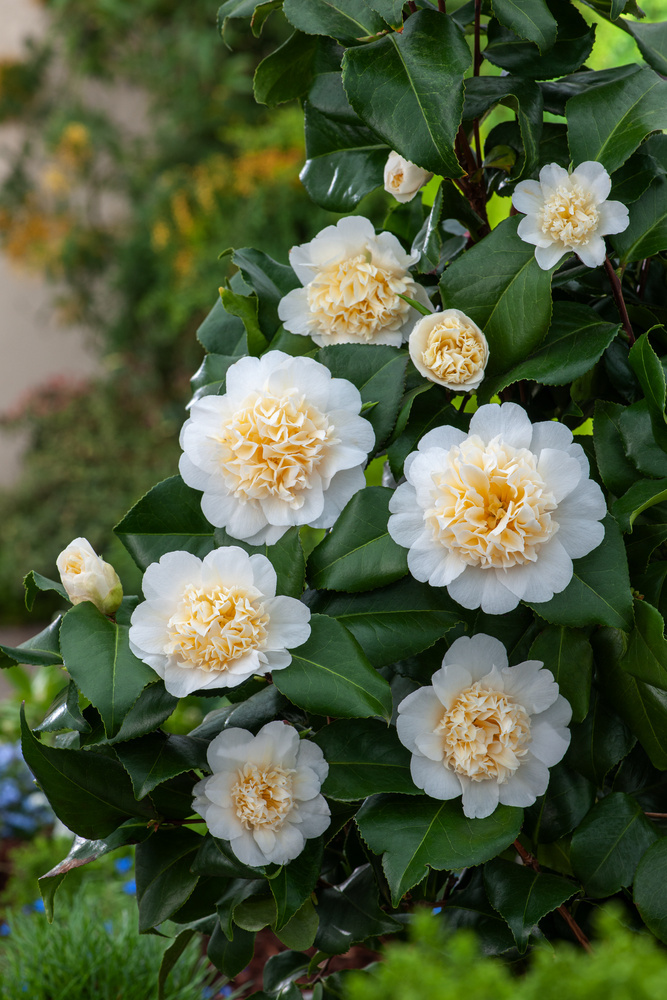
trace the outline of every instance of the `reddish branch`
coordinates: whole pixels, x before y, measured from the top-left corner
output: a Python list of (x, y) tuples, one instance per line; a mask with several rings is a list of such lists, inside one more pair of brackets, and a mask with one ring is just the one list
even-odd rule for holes
[[(557, 908), (558, 912), (568, 925), (578, 943), (589, 953), (593, 952), (588, 939), (571, 914), (563, 904)], [(535, 872), (540, 872), (540, 865), (534, 856), (529, 853), (518, 840), (514, 840), (514, 846), (522, 861), (524, 866), (532, 868)]]
[(445, 0), (438, 0), (438, 10), (443, 13), (446, 13), (446, 4)]
[(635, 338), (628, 314), (623, 295), (621, 283), (616, 272), (607, 255), (605, 255), (604, 266), (611, 283), (612, 293), (625, 331), (629, 339), (630, 345), (634, 344)]
[[(480, 43), (481, 25), (481, 0), (475, 0), (474, 21), (474, 52), (473, 75), (476, 77), (480, 75), (480, 69), (482, 60)], [(473, 130), (478, 165), (481, 169), (482, 164), (481, 145), (479, 126), (479, 122), (476, 117), (473, 122)]]

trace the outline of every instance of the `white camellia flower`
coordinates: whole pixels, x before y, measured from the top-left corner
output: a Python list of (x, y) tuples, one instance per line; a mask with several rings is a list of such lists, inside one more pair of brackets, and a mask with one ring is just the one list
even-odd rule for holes
[(243, 357), (227, 370), (225, 396), (207, 395), (191, 404), (190, 419), (183, 425), (180, 442), (184, 452), (178, 468), (185, 483), (203, 492), (202, 511), (213, 526), (224, 526), (230, 535), (254, 545), (275, 543), (291, 526), (307, 524), (320, 528), (329, 528), (352, 496), (365, 485), (364, 466), (375, 439), (371, 424), (360, 415), (362, 403), (358, 389), (345, 379), (332, 378), (328, 368), (312, 359), (271, 350), (261, 358)]
[(414, 783), (432, 797), (447, 800), (462, 796), (463, 813), (471, 819), (489, 816), (499, 804), (526, 808), (547, 790), (550, 767), (562, 760), (570, 741), (571, 707), (560, 694), (557, 682), (541, 661), (525, 661), (509, 668), (505, 647), (499, 640), (486, 634), (458, 638), (446, 653), (441, 668), (434, 673), (431, 686), (421, 688), (406, 697), (398, 707), (397, 732), (402, 743), (412, 752), (411, 772)]
[(574, 251), (587, 267), (596, 267), (604, 262), (606, 250), (603, 236), (623, 232), (629, 224), (629, 211), (620, 201), (607, 201), (611, 188), (611, 179), (604, 167), (597, 161), (584, 161), (572, 173), (555, 163), (549, 164), (540, 169), (539, 181), (527, 180), (517, 184), (511, 201), (517, 211), (527, 215), (518, 226), (518, 234), (524, 241), (536, 246), (535, 254), (537, 262), (542, 269), (549, 270), (569, 251)]
[(589, 465), (581, 445), (573, 443), (572, 433), (561, 423), (549, 421), (532, 424), (524, 410), (514, 403), (482, 405), (472, 417), (468, 435), (452, 426), (439, 427), (426, 434), (404, 465), (407, 482), (398, 486), (390, 501), (389, 533), (397, 543), (409, 549), (408, 566), (416, 580), (447, 588), (451, 597), (465, 608), (481, 608), (485, 613), (502, 614), (515, 608), (521, 599), (542, 604), (566, 588), (573, 575), (572, 559), (585, 556), (603, 541), (606, 507), (601, 488), (589, 478)]
[(80, 537), (71, 542), (57, 557), (56, 564), (64, 587), (73, 605), (86, 601), (92, 602), (103, 614), (112, 614), (119, 608), (123, 596), (122, 585), (114, 568), (98, 556), (86, 538)]
[(194, 786), (194, 808), (204, 820), (213, 836), (228, 841), (235, 856), (244, 864), (256, 867), (270, 863), (285, 864), (302, 853), (306, 840), (320, 835), (330, 826), (330, 810), (319, 790), (328, 773), (328, 766), (319, 747), (306, 740), (300, 740), (295, 728), (278, 721), (267, 723), (255, 737), (247, 730), (236, 728), (225, 730), (211, 741), (206, 755), (212, 774)]
[(450, 308), (420, 319), (412, 330), (409, 340), (410, 357), (418, 371), (428, 379), (454, 391), (465, 392), (477, 389), (482, 382), (489, 355), (487, 340), (481, 330), (471, 319), (458, 309)]
[(235, 687), (254, 675), (260, 675), (287, 667), (292, 658), (288, 650), (304, 643), (310, 635), (310, 611), (300, 600), (276, 595), (277, 575), (269, 559), (260, 554), (250, 555), (236, 545), (216, 548), (203, 559), (184, 551), (168, 552), (146, 569), (142, 585), (145, 599), (132, 613), (129, 639), (132, 652), (150, 666), (164, 681), (167, 691), (178, 698), (198, 690)]
[(402, 203), (406, 203), (412, 200), (421, 188), (431, 180), (433, 173), (419, 167), (393, 150), (387, 160), (384, 170), (384, 189), (398, 201)]
[(290, 252), (290, 264), (304, 287), (290, 291), (279, 303), (278, 314), (286, 329), (295, 334), (308, 335), (320, 346), (341, 343), (364, 343), (400, 346), (407, 338), (414, 322), (414, 308), (398, 295), (414, 299), (431, 310), (432, 306), (424, 288), (413, 280), (407, 269), (419, 260), (419, 254), (407, 255), (395, 236), (385, 232), (376, 235), (372, 223), (366, 218), (355, 216), (341, 219), (335, 226), (326, 227), (310, 242), (293, 248)]

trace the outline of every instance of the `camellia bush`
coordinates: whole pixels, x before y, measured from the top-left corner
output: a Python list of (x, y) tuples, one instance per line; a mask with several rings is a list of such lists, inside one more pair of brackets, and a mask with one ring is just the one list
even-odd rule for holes
[[(594, 13), (634, 37), (645, 62), (598, 71), (586, 68), (596, 32), (569, 0), (494, 0), (451, 7), (442, 0), (226, 0), (219, 21), (246, 18), (256, 34), (269, 15), (288, 19), (294, 34), (255, 71), (255, 94), (264, 104), (303, 100), (307, 158), (300, 178), (315, 203), (342, 216), (279, 264), (258, 247), (230, 251), (237, 270), (197, 333), (207, 355), (192, 381), (194, 395), (181, 434), (180, 471), (141, 498), (114, 530), (144, 574), (141, 596), (121, 595), (115, 572), (79, 537), (58, 558), (61, 583), (28, 573), (27, 603), (51, 588), (70, 598), (70, 609), (4, 661), (63, 665), (68, 675), (51, 711), (34, 732), (23, 725), (23, 754), (59, 818), (78, 835), (69, 857), (40, 880), (47, 911), (69, 870), (134, 843), (140, 930), (177, 935), (164, 956), (161, 984), (193, 934), (208, 934), (208, 958), (231, 980), (251, 962), (258, 933), (285, 946), (265, 967), (262, 996), (340, 996), (344, 976), (335, 957), (362, 968), (386, 938), (403, 934), (417, 908), (435, 909), (443, 926), (476, 928), (484, 952), (518, 957), (536, 940), (564, 938), (590, 950), (599, 902), (615, 897), (626, 924), (667, 942), (667, 642), (664, 637), (667, 519), (666, 333), (667, 163), (667, 26), (644, 23), (632, 0), (594, 0)], [(196, 694), (218, 698), (202, 723), (185, 736), (163, 728), (180, 699)], [(356, 210), (363, 197), (384, 186), (389, 212), (380, 227)]]

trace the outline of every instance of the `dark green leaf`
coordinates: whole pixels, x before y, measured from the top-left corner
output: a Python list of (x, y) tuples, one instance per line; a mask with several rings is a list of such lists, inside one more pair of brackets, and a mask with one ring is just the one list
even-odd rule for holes
[(207, 957), (226, 977), (232, 978), (248, 966), (253, 957), (255, 941), (255, 933), (236, 928), (232, 942), (224, 934), (219, 924), (217, 924), (208, 944)]
[(487, 400), (510, 384), (525, 379), (531, 379), (543, 384), (562, 385), (580, 377), (592, 368), (618, 333), (621, 324), (607, 323), (601, 320), (598, 313), (589, 307), (575, 302), (560, 301), (555, 303), (551, 326), (541, 346), (514, 369), (498, 377), (485, 380), (479, 399)]
[(635, 520), (638, 515), (652, 506), (667, 500), (667, 479), (653, 480), (644, 479), (635, 482), (624, 495), (613, 503), (611, 509), (613, 515), (623, 531), (632, 531)]
[(148, 931), (170, 917), (189, 897), (199, 878), (189, 870), (191, 863), (202, 842), (202, 836), (186, 828), (167, 830), (159, 830), (144, 843), (136, 848), (136, 877), (140, 932)]
[(655, 413), (650, 412), (647, 400), (640, 401), (624, 409), (619, 419), (619, 426), (626, 454), (639, 471), (656, 478), (667, 478), (667, 455), (656, 441), (656, 428), (661, 435), (662, 431), (660, 424), (662, 417)]
[(329, 767), (329, 772), (322, 789), (323, 794), (338, 801), (353, 801), (380, 792), (420, 794), (413, 782), (410, 773), (410, 753), (399, 741), (395, 728), (376, 720), (338, 721), (324, 727), (313, 740), (322, 750)]
[(667, 541), (667, 523), (660, 522), (653, 524), (642, 524), (634, 526), (632, 534), (626, 541), (626, 548), (631, 571), (642, 573), (646, 571), (650, 559), (654, 552)]
[(169, 779), (192, 769), (208, 769), (206, 754), (207, 744), (202, 740), (190, 737), (156, 732), (137, 739), (117, 744), (116, 751), (118, 757), (130, 776), (137, 799), (141, 799), (158, 785)]
[(168, 551), (182, 550), (190, 552), (202, 558), (214, 548), (213, 527), (208, 523), (201, 510), (201, 493), (186, 485), (180, 476), (174, 476), (156, 485), (131, 509), (114, 529), (116, 533), (142, 571)]
[(630, 224), (624, 232), (612, 237), (612, 243), (623, 264), (641, 260), (667, 249), (667, 179), (658, 176), (650, 185), (644, 194), (630, 207)]
[(274, 684), (290, 701), (309, 712), (343, 718), (357, 718), (377, 715), (389, 718), (391, 714), (391, 696), (389, 685), (371, 666), (357, 642), (345, 628), (333, 619), (315, 614), (311, 619), (311, 637), (293, 653), (291, 665), (273, 674)]
[[(291, 949), (303, 950), (313, 946), (319, 925), (319, 918), (312, 900), (308, 898), (290, 920), (275, 932), (280, 941)], [(301, 1000), (301, 992), (293, 986), (288, 989), (295, 989), (295, 1000)]]
[(251, 248), (235, 249), (232, 254), (233, 263), (238, 267), (245, 282), (256, 292), (259, 301), (258, 316), (261, 328), (266, 337), (272, 338), (280, 326), (277, 310), (280, 300), (294, 288), (299, 287), (300, 283), (291, 267), (277, 262), (262, 251)]
[(465, 929), (474, 933), (479, 940), (485, 955), (501, 954), (515, 947), (515, 942), (507, 924), (491, 906), (484, 886), (482, 868), (477, 868), (472, 874), (464, 889), (457, 889), (451, 894), (440, 918), (445, 921), (448, 928), (452, 930)]
[(586, 718), (571, 728), (571, 742), (566, 759), (569, 765), (595, 784), (595, 788), (602, 788), (606, 777), (610, 770), (632, 750), (636, 740), (621, 718), (608, 707), (600, 698), (596, 697)]
[(566, 589), (545, 603), (526, 602), (535, 612), (551, 623), (575, 627), (593, 624), (603, 624), (629, 631), (632, 627), (633, 619), (632, 597), (626, 555), (620, 530), (614, 519), (607, 515), (604, 520), (605, 534), (603, 542), (587, 556), (574, 561), (574, 572), (572, 580)]
[(490, 355), (487, 371), (489, 375), (509, 370), (539, 346), (548, 330), (551, 319), (551, 272), (542, 270), (536, 262), (533, 247), (523, 242), (516, 234), (518, 219), (512, 218), (501, 223), (486, 237), (449, 266), (441, 279), (440, 286), (444, 307), (460, 308), (483, 329), (489, 343)]
[(367, 487), (354, 495), (340, 515), (333, 528), (313, 551), (308, 559), (308, 577), (313, 586), (333, 590), (343, 590), (353, 593), (387, 585), (406, 575), (408, 571), (406, 550), (393, 541), (388, 532), (389, 502), (394, 491), (385, 487)]
[(322, 838), (307, 840), (305, 847), (301, 854), (288, 864), (281, 867), (279, 872), (268, 882), (275, 902), (276, 910), (274, 930), (279, 931), (291, 920), (309, 898), (315, 887), (319, 877), (322, 862), (323, 846)]
[[(471, 61), (471, 54), (462, 31), (452, 19), (433, 10), (421, 10), (409, 17), (401, 33), (392, 32), (369, 44), (348, 50), (343, 58), (343, 81), (351, 104), (364, 122), (393, 148), (415, 164), (442, 176), (460, 177), (462, 172), (454, 151), (454, 141), (460, 124), (463, 102), (463, 76)], [(447, 94), (447, 100), (433, 100), (433, 94)]]
[(24, 577), (25, 599), (26, 608), (30, 611), (33, 609), (35, 599), (40, 592), (49, 591), (53, 591), (57, 593), (66, 600), (69, 601), (67, 593), (64, 587), (61, 583), (52, 580), (35, 571), (31, 571)]
[(642, 809), (634, 799), (622, 793), (612, 793), (597, 803), (573, 834), (571, 849), (571, 860), (575, 873), (582, 881), (588, 895), (597, 898), (611, 895), (632, 883), (636, 867), (645, 851), (658, 839), (657, 830), (644, 815)]
[(256, 880), (258, 871), (244, 865), (239, 861), (231, 850), (228, 842), (215, 838), (208, 832), (200, 843), (200, 847), (191, 865), (191, 869), (195, 874), (219, 878), (236, 878)]
[(300, 952), (289, 951), (270, 956), (266, 963), (263, 972), (263, 984), (271, 994), (279, 994), (281, 990), (305, 973), (308, 968), (310, 961), (309, 956)]
[(594, 440), (596, 461), (603, 481), (610, 492), (618, 496), (622, 495), (637, 480), (637, 469), (627, 456), (621, 432), (621, 417), (625, 409), (621, 404), (597, 400), (595, 405), (594, 428)]
[(325, 365), (335, 378), (344, 378), (350, 381), (359, 389), (363, 403), (376, 403), (364, 416), (372, 425), (376, 438), (376, 449), (380, 448), (389, 436), (396, 420), (405, 381), (405, 371), (408, 360), (407, 352), (387, 345), (351, 345), (343, 344), (323, 348), (316, 354), (316, 360)]
[(397, 28), (401, 28), (403, 24), (403, 20), (402, 13), (404, 4), (404, 0), (367, 0), (370, 6), (380, 14), (388, 24)]
[(222, 304), (222, 300), (218, 297), (212, 309), (197, 330), (197, 338), (204, 348), (208, 351), (223, 355), (240, 356), (247, 352), (247, 340), (243, 323), (239, 318), (228, 313)]
[(100, 711), (108, 738), (116, 736), (126, 715), (146, 685), (155, 681), (155, 671), (132, 653), (129, 647), (129, 629), (110, 620), (89, 602), (82, 602), (71, 609), (64, 617), (60, 632), (61, 652), (68, 671), (84, 695)]
[(635, 40), (639, 49), (647, 63), (655, 70), (663, 76), (667, 75), (667, 21), (652, 23), (639, 23), (625, 19), (621, 23), (623, 27)]
[(161, 679), (145, 687), (125, 717), (118, 733), (112, 742), (116, 744), (142, 736), (155, 730), (172, 714), (178, 703), (178, 699), (167, 692)]
[(259, 325), (258, 312), (259, 301), (256, 295), (247, 296), (238, 293), (229, 288), (220, 288), (220, 294), (224, 308), (230, 315), (238, 317), (242, 322), (246, 332), (249, 355), (259, 356), (268, 346), (267, 340)]
[(162, 958), (158, 978), (158, 1000), (165, 1000), (165, 992), (166, 982), (169, 975), (186, 949), (191, 940), (196, 933), (195, 928), (186, 928), (178, 934), (164, 952)]
[(665, 886), (667, 882), (667, 838), (663, 837), (646, 851), (640, 861), (635, 873), (633, 893), (634, 902), (647, 926), (663, 943), (667, 943), (667, 900), (665, 894)]
[(558, 24), (544, 0), (493, 0), (493, 10), (495, 15), (501, 23), (521, 37), (535, 43), (541, 52), (553, 46), (556, 40)]
[(398, 921), (383, 912), (378, 903), (377, 881), (371, 865), (363, 865), (355, 870), (349, 878), (339, 886), (321, 890), (318, 894), (317, 911), (321, 922), (315, 941), (316, 948), (328, 954), (342, 954), (348, 951), (353, 945), (383, 934), (395, 934), (400, 927)]
[(633, 72), (603, 87), (586, 90), (568, 101), (567, 108), (569, 144), (574, 164), (589, 160), (598, 160), (611, 173), (623, 164), (650, 132), (667, 128), (667, 83), (647, 67), (636, 67)]
[(350, 44), (387, 29), (384, 20), (369, 6), (356, 0), (284, 0), (283, 9), (286, 17), (294, 27), (307, 34), (330, 35), (344, 44)]
[(494, 12), (499, 19), (490, 21), (487, 30), (488, 42), (483, 55), (490, 62), (512, 73), (534, 79), (550, 79), (572, 73), (582, 65), (591, 53), (595, 39), (595, 27), (590, 27), (574, 6), (562, 4), (557, 0), (547, 0), (547, 6), (558, 19), (558, 29), (556, 43), (545, 52), (540, 52), (538, 46), (529, 41), (523, 41), (516, 32), (502, 26), (497, 22), (502, 20), (494, 4)]
[(489, 899), (492, 905), (508, 923), (521, 953), (525, 951), (532, 929), (544, 916), (560, 906), (578, 891), (578, 887), (565, 878), (541, 872), (500, 859), (496, 859), (484, 865), (484, 881)]
[(3, 662), (0, 658), (0, 667), (4, 668), (13, 666), (15, 662), (37, 666), (46, 666), (62, 664), (59, 641), (59, 631), (63, 617), (59, 616), (36, 636), (15, 647), (0, 645), (0, 653), (13, 662)]
[(193, 392), (193, 399), (198, 399), (205, 395), (213, 394), (222, 395), (225, 391), (227, 370), (238, 360), (238, 357), (209, 353), (205, 357), (200, 367), (190, 381)]
[(80, 732), (89, 732), (91, 727), (80, 712), (79, 705), (79, 692), (75, 683), (71, 680), (57, 695), (49, 709), (47, 716), (39, 726), (35, 727), (35, 731), (44, 732), (50, 732), (68, 729)]
[(280, 47), (262, 60), (256, 69), (253, 81), (254, 98), (258, 103), (273, 106), (298, 98), (307, 92), (312, 79), (314, 62), (318, 44), (315, 37), (295, 31)]
[(526, 810), (524, 829), (534, 841), (541, 844), (552, 843), (567, 835), (576, 828), (595, 802), (596, 786), (584, 776), (561, 762), (550, 770), (549, 783), (545, 794)]
[(67, 827), (80, 836), (93, 840), (107, 837), (122, 823), (131, 816), (140, 816), (148, 820), (156, 817), (150, 801), (139, 803), (134, 799), (130, 779), (118, 761), (110, 757), (91, 752), (47, 747), (35, 738), (28, 727), (22, 709), (21, 722), (23, 756), (58, 817)]
[(664, 621), (661, 613), (645, 601), (635, 600), (635, 626), (628, 639), (627, 651), (620, 664), (623, 670), (646, 683), (667, 691), (667, 642), (664, 636)]
[(516, 178), (528, 176), (534, 172), (539, 162), (539, 151), (543, 118), (543, 102), (540, 90), (534, 81), (511, 76), (499, 77), (473, 77), (466, 82), (466, 92), (463, 116), (466, 121), (481, 117), (488, 109), (500, 103), (510, 108), (516, 113), (524, 154), (524, 160)]
[(262, 689), (244, 700), (215, 710), (207, 715), (206, 720), (188, 734), (193, 738), (210, 741), (226, 728), (240, 728), (247, 729), (255, 733), (264, 725), (279, 716), (284, 716), (289, 703), (273, 685), (267, 685)]
[(662, 416), (664, 421), (665, 402), (667, 397), (665, 374), (660, 360), (651, 346), (647, 334), (643, 334), (631, 347), (628, 358), (631, 366), (639, 381), (650, 410)]
[(593, 652), (589, 642), (583, 633), (560, 626), (549, 626), (540, 633), (529, 650), (529, 659), (541, 660), (554, 676), (559, 686), (560, 692), (573, 707), (573, 721), (577, 722), (582, 720), (588, 712), (593, 663)]
[[(226, 936), (231, 940), (236, 932), (235, 921), (235, 911), (240, 904), (254, 897), (261, 898), (270, 908), (270, 916), (272, 920), (275, 913), (275, 905), (269, 896), (266, 881), (256, 878), (253, 880), (237, 879), (229, 883), (225, 891), (218, 901), (216, 907), (221, 926)], [(258, 929), (265, 924), (261, 923), (253, 929)]]
[(516, 839), (521, 828), (523, 810), (501, 805), (486, 819), (468, 819), (463, 814), (460, 800), (440, 801), (425, 797), (382, 795), (367, 799), (355, 818), (361, 835), (372, 851), (378, 854), (384, 853), (383, 867), (391, 889), (393, 905), (397, 905), (404, 894), (423, 879), (428, 868), (458, 870), (464, 867), (477, 865), (497, 855)]
[(406, 426), (389, 446), (387, 452), (392, 474), (397, 481), (402, 477), (404, 460), (409, 453), (416, 449), (419, 441), (430, 429), (446, 424), (453, 425), (461, 429), (467, 428), (469, 420), (450, 404), (446, 390), (434, 385), (414, 398)]
[(337, 619), (354, 635), (372, 664), (377, 668), (414, 655), (430, 646), (464, 617), (460, 606), (451, 600), (443, 588), (434, 589), (409, 577), (389, 586), (358, 595), (312, 591), (306, 595), (306, 600), (312, 611), (324, 614)]
[(92, 862), (104, 855), (125, 846), (138, 843), (150, 836), (151, 831), (144, 819), (131, 819), (122, 824), (104, 840), (89, 840), (77, 837), (66, 857), (38, 880), (49, 923), (53, 920), (54, 898), (57, 890), (69, 872)]

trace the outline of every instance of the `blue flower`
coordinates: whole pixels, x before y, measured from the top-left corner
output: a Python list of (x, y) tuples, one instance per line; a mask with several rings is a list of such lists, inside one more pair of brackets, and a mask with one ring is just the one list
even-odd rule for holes
[(136, 895), (136, 881), (133, 879), (124, 883), (123, 890), (126, 894), (131, 895)]
[(34, 901), (32, 905), (32, 909), (36, 912), (43, 913), (45, 912), (45, 906), (44, 902), (41, 898)]
[(11, 929), (10, 925), (3, 921), (0, 924), (0, 937), (5, 937), (11, 934)]
[(131, 857), (125, 857), (117, 859), (114, 863), (114, 866), (116, 871), (121, 874), (124, 874), (131, 870), (133, 866), (133, 861)]

